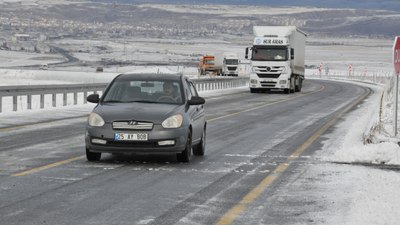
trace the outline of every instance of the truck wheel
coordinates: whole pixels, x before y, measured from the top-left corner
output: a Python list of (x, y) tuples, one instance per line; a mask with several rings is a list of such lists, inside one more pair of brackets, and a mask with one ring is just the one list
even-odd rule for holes
[(294, 93), (295, 92), (295, 88), (297, 87), (295, 87), (296, 83), (295, 85), (296, 81), (295, 83), (295, 78), (292, 77), (290, 80), (290, 90), (289, 88), (290, 92), (290, 93)]
[(294, 92), (298, 92), (299, 90), (299, 78), (297, 77), (295, 78), (294, 87)]
[(298, 92), (301, 92), (302, 86), (302, 84), (303, 80), (301, 79), (299, 79)]

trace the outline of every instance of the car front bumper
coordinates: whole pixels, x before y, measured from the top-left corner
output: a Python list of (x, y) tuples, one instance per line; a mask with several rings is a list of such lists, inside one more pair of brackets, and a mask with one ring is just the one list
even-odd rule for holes
[[(112, 153), (180, 153), (185, 149), (186, 145), (188, 130), (189, 128), (184, 127), (171, 129), (166, 129), (159, 125), (154, 125), (153, 130), (140, 130), (136, 131), (132, 130), (114, 130), (110, 125), (101, 127), (93, 127), (87, 126), (87, 129), (85, 137), (86, 146), (91, 152)], [(131, 133), (147, 133), (148, 137), (148, 141), (118, 141), (113, 139), (116, 132)], [(174, 145), (160, 145), (160, 141), (174, 141)], [(97, 142), (93, 142), (94, 138)], [(100, 139), (103, 143), (99, 143)]]

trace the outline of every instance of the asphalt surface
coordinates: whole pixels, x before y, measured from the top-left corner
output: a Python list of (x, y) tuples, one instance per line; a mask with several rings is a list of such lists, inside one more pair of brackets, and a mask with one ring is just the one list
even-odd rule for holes
[(247, 90), (233, 94), (210, 97), (206, 100), (206, 113), (208, 122), (207, 133), (206, 155), (202, 157), (193, 156), (190, 163), (178, 163), (174, 155), (136, 155), (128, 156), (103, 154), (102, 160), (97, 163), (87, 162), (84, 153), (84, 130), (86, 118), (80, 116), (37, 123), (33, 121), (22, 126), (10, 125), (0, 129), (0, 218), (1, 224), (185, 224), (305, 224), (316, 222), (308, 215), (309, 211), (324, 210), (324, 206), (298, 194), (299, 189), (313, 190), (312, 179), (302, 187), (292, 188), (291, 182), (306, 174), (309, 165), (323, 163), (314, 160), (312, 156), (321, 146), (321, 135), (328, 133), (340, 119), (370, 93), (370, 89), (353, 84), (318, 80), (307, 80), (301, 93), (287, 95), (279, 93), (266, 93), (252, 94)]

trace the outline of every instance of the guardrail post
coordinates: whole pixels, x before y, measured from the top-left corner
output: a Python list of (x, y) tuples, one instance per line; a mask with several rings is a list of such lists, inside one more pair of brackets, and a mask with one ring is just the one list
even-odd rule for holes
[(17, 97), (19, 96), (15, 95), (11, 98), (13, 98), (13, 111), (17, 111)]
[(40, 108), (43, 109), (44, 107), (44, 103), (45, 99), (44, 94), (40, 94)]
[(55, 107), (56, 107), (56, 93), (53, 93), (52, 96), (52, 106)]
[(84, 91), (84, 104), (87, 104), (87, 101), (88, 91)]
[(63, 106), (66, 106), (67, 104), (67, 92), (64, 92), (63, 95)]
[(73, 99), (74, 97), (74, 105), (77, 105), (78, 99), (78, 92), (74, 92), (73, 95), (74, 95)]
[(0, 114), (2, 111), (2, 96), (0, 94)]
[(33, 95), (29, 94), (27, 96), (27, 109), (30, 109), (28, 110), (32, 109), (32, 96)]

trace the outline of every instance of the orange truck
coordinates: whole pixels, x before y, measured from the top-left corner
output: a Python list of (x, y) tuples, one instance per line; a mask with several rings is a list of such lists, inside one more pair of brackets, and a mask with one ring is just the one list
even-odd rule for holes
[(218, 68), (215, 67), (215, 57), (212, 55), (204, 55), (200, 60), (199, 64), (198, 65), (198, 70), (200, 75), (206, 75), (207, 72), (210, 72), (218, 74)]

